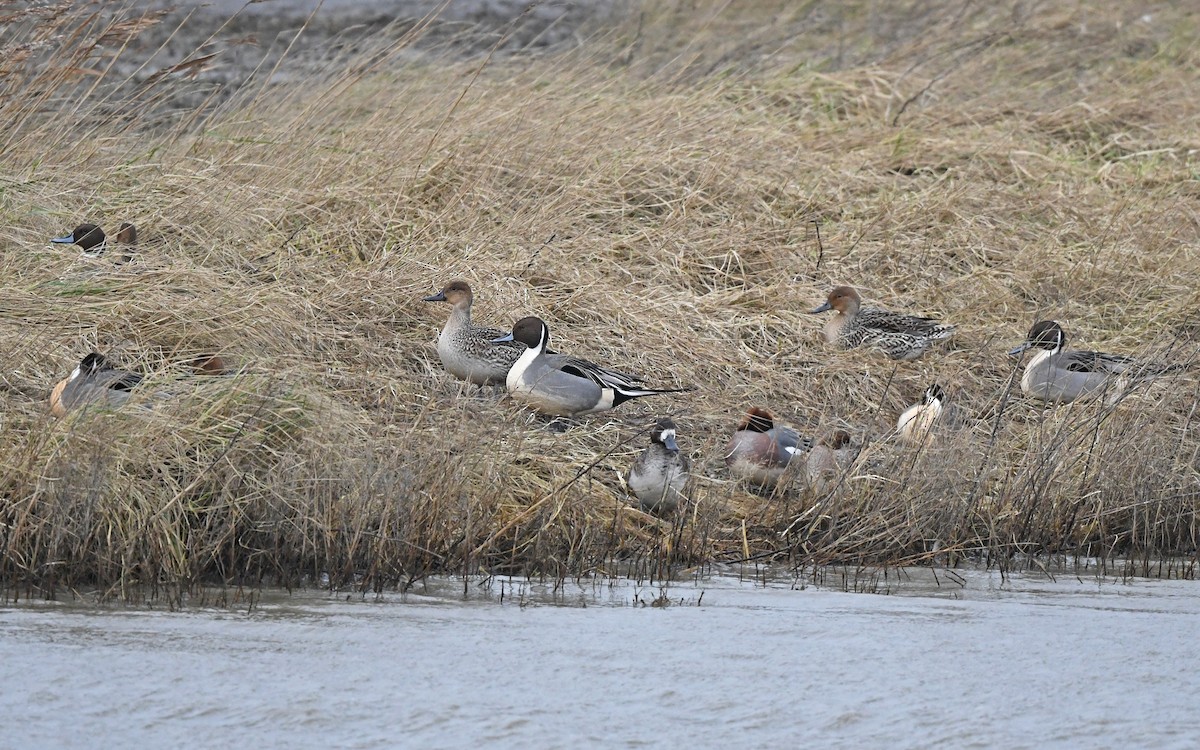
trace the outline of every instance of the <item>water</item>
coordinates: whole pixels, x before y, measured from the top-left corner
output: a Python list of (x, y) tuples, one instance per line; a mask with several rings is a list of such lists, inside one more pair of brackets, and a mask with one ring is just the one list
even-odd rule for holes
[(623, 584), (553, 594), (548, 588), (511, 583), (473, 591), (464, 601), (460, 582), (443, 582), (424, 593), (365, 600), (314, 594), (274, 595), (253, 611), (197, 610), (180, 613), (42, 604), (0, 608), (0, 747), (259, 747), (263, 748), (518, 747), (993, 747), (1195, 747), (1200, 584), (1186, 581), (1099, 582), (1093, 579), (1002, 578), (986, 571), (967, 573), (961, 587), (918, 571), (887, 596), (757, 585), (726, 576), (670, 588), (671, 607), (636, 607), (660, 591)]

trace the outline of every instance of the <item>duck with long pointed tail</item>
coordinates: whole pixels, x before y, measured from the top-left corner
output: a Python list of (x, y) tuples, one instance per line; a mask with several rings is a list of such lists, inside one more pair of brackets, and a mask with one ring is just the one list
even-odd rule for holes
[(53, 388), (50, 397), (51, 414), (61, 418), (70, 411), (91, 404), (116, 407), (128, 401), (134, 388), (142, 382), (143, 376), (138, 373), (115, 368), (103, 354), (92, 352), (84, 357), (68, 378), (61, 381)]
[(515, 340), (527, 347), (507, 374), (506, 386), (512, 397), (547, 415), (573, 417), (609, 410), (631, 399), (653, 395), (689, 391), (693, 388), (657, 389), (638, 387), (630, 376), (590, 362), (548, 352), (550, 333), (547, 325), (538, 317), (530, 316), (518, 321), (509, 335), (495, 339), (494, 343)]
[(811, 439), (803, 438), (793, 429), (776, 425), (773, 414), (766, 409), (755, 407), (749, 410), (738, 426), (726, 448), (725, 463), (733, 475), (764, 487), (775, 487), (795, 463), (802, 466), (803, 457), (812, 445)]
[(837, 314), (824, 324), (823, 335), (825, 341), (844, 349), (866, 347), (881, 351), (892, 359), (909, 361), (917, 359), (935, 342), (951, 337), (957, 327), (941, 323), (932, 318), (911, 315), (862, 305), (862, 298), (856, 290), (848, 286), (836, 286), (829, 294), (825, 303), (812, 310), (811, 315), (835, 310)]
[[(421, 298), (426, 302), (445, 302), (451, 304), (451, 313), (438, 337), (437, 350), (445, 370), (460, 379), (479, 385), (504, 385), (509, 371), (526, 349), (524, 344), (514, 340), (496, 341), (507, 333), (500, 329), (475, 325), (470, 317), (474, 296), (470, 285), (465, 280), (452, 280), (437, 293)], [(585, 369), (591, 363), (563, 354), (567, 361)], [(641, 382), (641, 378), (621, 373), (630, 382)]]
[[(109, 239), (101, 227), (95, 224), (89, 223), (83, 223), (74, 228), (71, 234), (60, 237), (52, 238), (50, 242), (56, 244), (74, 244), (82, 248), (84, 257), (95, 258), (101, 256), (109, 246)], [(123, 222), (112, 239), (116, 243), (122, 244), (125, 248), (116, 260), (119, 264), (132, 260), (132, 248), (137, 242), (137, 231), (136, 226), (128, 222)]]
[(690, 465), (689, 459), (680, 450), (676, 440), (676, 425), (670, 418), (661, 418), (655, 425), (650, 444), (636, 459), (627, 476), (627, 484), (638, 498), (641, 509), (650, 512), (668, 512), (676, 510), (683, 501)]
[(1111, 388), (1122, 388), (1163, 375), (1181, 372), (1191, 367), (1191, 363), (1168, 363), (1140, 360), (1129, 356), (1081, 350), (1065, 350), (1066, 334), (1057, 322), (1045, 320), (1032, 325), (1025, 342), (1008, 352), (1012, 356), (1019, 356), (1028, 349), (1035, 349), (1035, 354), (1026, 365), (1021, 381), (1022, 391), (1030, 397), (1053, 403), (1064, 403)]

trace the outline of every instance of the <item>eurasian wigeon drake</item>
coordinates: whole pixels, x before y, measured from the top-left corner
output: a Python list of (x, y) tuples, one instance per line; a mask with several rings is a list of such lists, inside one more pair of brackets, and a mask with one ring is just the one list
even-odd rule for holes
[(671, 418), (663, 418), (658, 420), (651, 435), (650, 445), (636, 458), (627, 476), (627, 483), (638, 498), (641, 509), (650, 512), (668, 512), (676, 510), (685, 498), (684, 493), (690, 466), (688, 457), (682, 454), (676, 441), (676, 426)]
[(932, 318), (909, 315), (874, 307), (863, 307), (861, 295), (850, 286), (836, 286), (829, 294), (825, 303), (812, 310), (812, 315), (835, 309), (837, 314), (824, 324), (823, 335), (825, 341), (845, 349), (866, 347), (878, 350), (897, 360), (916, 360), (936, 341), (948, 338), (954, 333), (955, 326), (940, 323)]
[(527, 346), (507, 374), (506, 387), (513, 398), (530, 406), (541, 413), (553, 416), (574, 417), (609, 410), (629, 400), (646, 396), (687, 391), (692, 388), (658, 389), (639, 387), (631, 376), (588, 361), (549, 352), (550, 333), (547, 325), (538, 317), (530, 316), (517, 321), (511, 334), (495, 339), (495, 344), (514, 340)]
[(1166, 363), (1142, 360), (1122, 355), (1080, 350), (1065, 350), (1066, 334), (1056, 321), (1043, 320), (1033, 324), (1025, 341), (1008, 353), (1013, 356), (1019, 356), (1029, 348), (1037, 351), (1025, 367), (1021, 382), (1022, 391), (1030, 397), (1053, 403), (1064, 403), (1114, 387), (1122, 389), (1137, 382), (1189, 369), (1190, 363)]
[(749, 410), (730, 439), (725, 452), (725, 462), (730, 471), (736, 476), (765, 487), (775, 487), (788, 471), (794, 461), (799, 461), (811, 446), (811, 440), (803, 438), (793, 429), (775, 425), (774, 418), (770, 411), (756, 407)]

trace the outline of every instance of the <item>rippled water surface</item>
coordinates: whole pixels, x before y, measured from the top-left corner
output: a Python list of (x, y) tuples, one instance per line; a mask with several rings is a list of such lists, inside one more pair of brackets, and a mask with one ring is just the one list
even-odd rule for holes
[(271, 595), (252, 611), (194, 610), (177, 613), (53, 603), (0, 608), (0, 747), (549, 747), (853, 747), (1197, 746), (1200, 583), (1184, 581), (1099, 582), (1094, 579), (1009, 578), (973, 571), (958, 586), (920, 571), (893, 589), (897, 595), (852, 594), (718, 577), (670, 587), (671, 607), (642, 607), (660, 591), (625, 583), (560, 592), (519, 583), (495, 583), (488, 588), (447, 581), (415, 594), (366, 600), (321, 594)]

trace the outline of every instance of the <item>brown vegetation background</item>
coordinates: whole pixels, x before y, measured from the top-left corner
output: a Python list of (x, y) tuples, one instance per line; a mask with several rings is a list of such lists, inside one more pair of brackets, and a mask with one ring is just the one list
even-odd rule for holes
[[(1004, 356), (1037, 318), (1059, 319), (1077, 346), (1190, 360), (1197, 356), (1200, 22), (1186, 4), (1152, 4), (1134, 13), (1122, 3), (652, 3), (589, 19), (546, 45), (514, 33), (527, 18), (469, 31), (473, 44), (455, 44), (433, 16), (394, 23), (358, 37), (322, 37), (324, 56), (289, 69), (287, 47), (267, 67), (221, 68), (255, 40), (195, 32), (194, 53), (165, 62), (144, 34), (162, 34), (162, 16), (12, 5), (0, 63), (0, 183), (5, 283), (0, 293), (0, 577), (11, 596), (68, 589), (129, 597), (148, 591), (176, 596), (201, 583), (393, 587), (439, 572), (659, 576), (674, 568), (750, 559), (800, 566), (980, 562), (1005, 566), (1093, 556), (1135, 574), (1193, 575), (1200, 499), (1195, 378), (1187, 375), (1136, 388), (1128, 397), (1046, 410), (1020, 396), (1016, 361)], [(505, 327), (527, 313), (547, 319), (557, 348), (642, 374), (655, 386), (697, 385), (696, 393), (642, 399), (558, 433), (505, 397), (463, 386), (441, 370), (433, 343), (449, 309), (419, 300), (458, 276), (473, 284), (476, 321)], [(720, 453), (741, 412), (760, 404), (809, 436), (844, 425), (864, 451), (832, 494), (758, 495), (729, 480)], [(872, 301), (958, 323), (958, 336), (914, 364), (824, 347), (812, 309), (835, 282), (855, 285)], [(634, 510), (620, 478), (658, 415), (672, 415), (698, 475), (687, 513), (661, 520)], [(94, 348), (150, 375), (141, 407), (49, 419), (48, 391)], [(969, 431), (906, 447), (889, 435), (898, 414), (935, 379), (979, 422)], [(118, 268), (46, 242), (81, 221), (138, 223), (143, 240), (136, 262)], [(182, 363), (214, 350), (238, 369), (230, 378), (195, 379)]]

